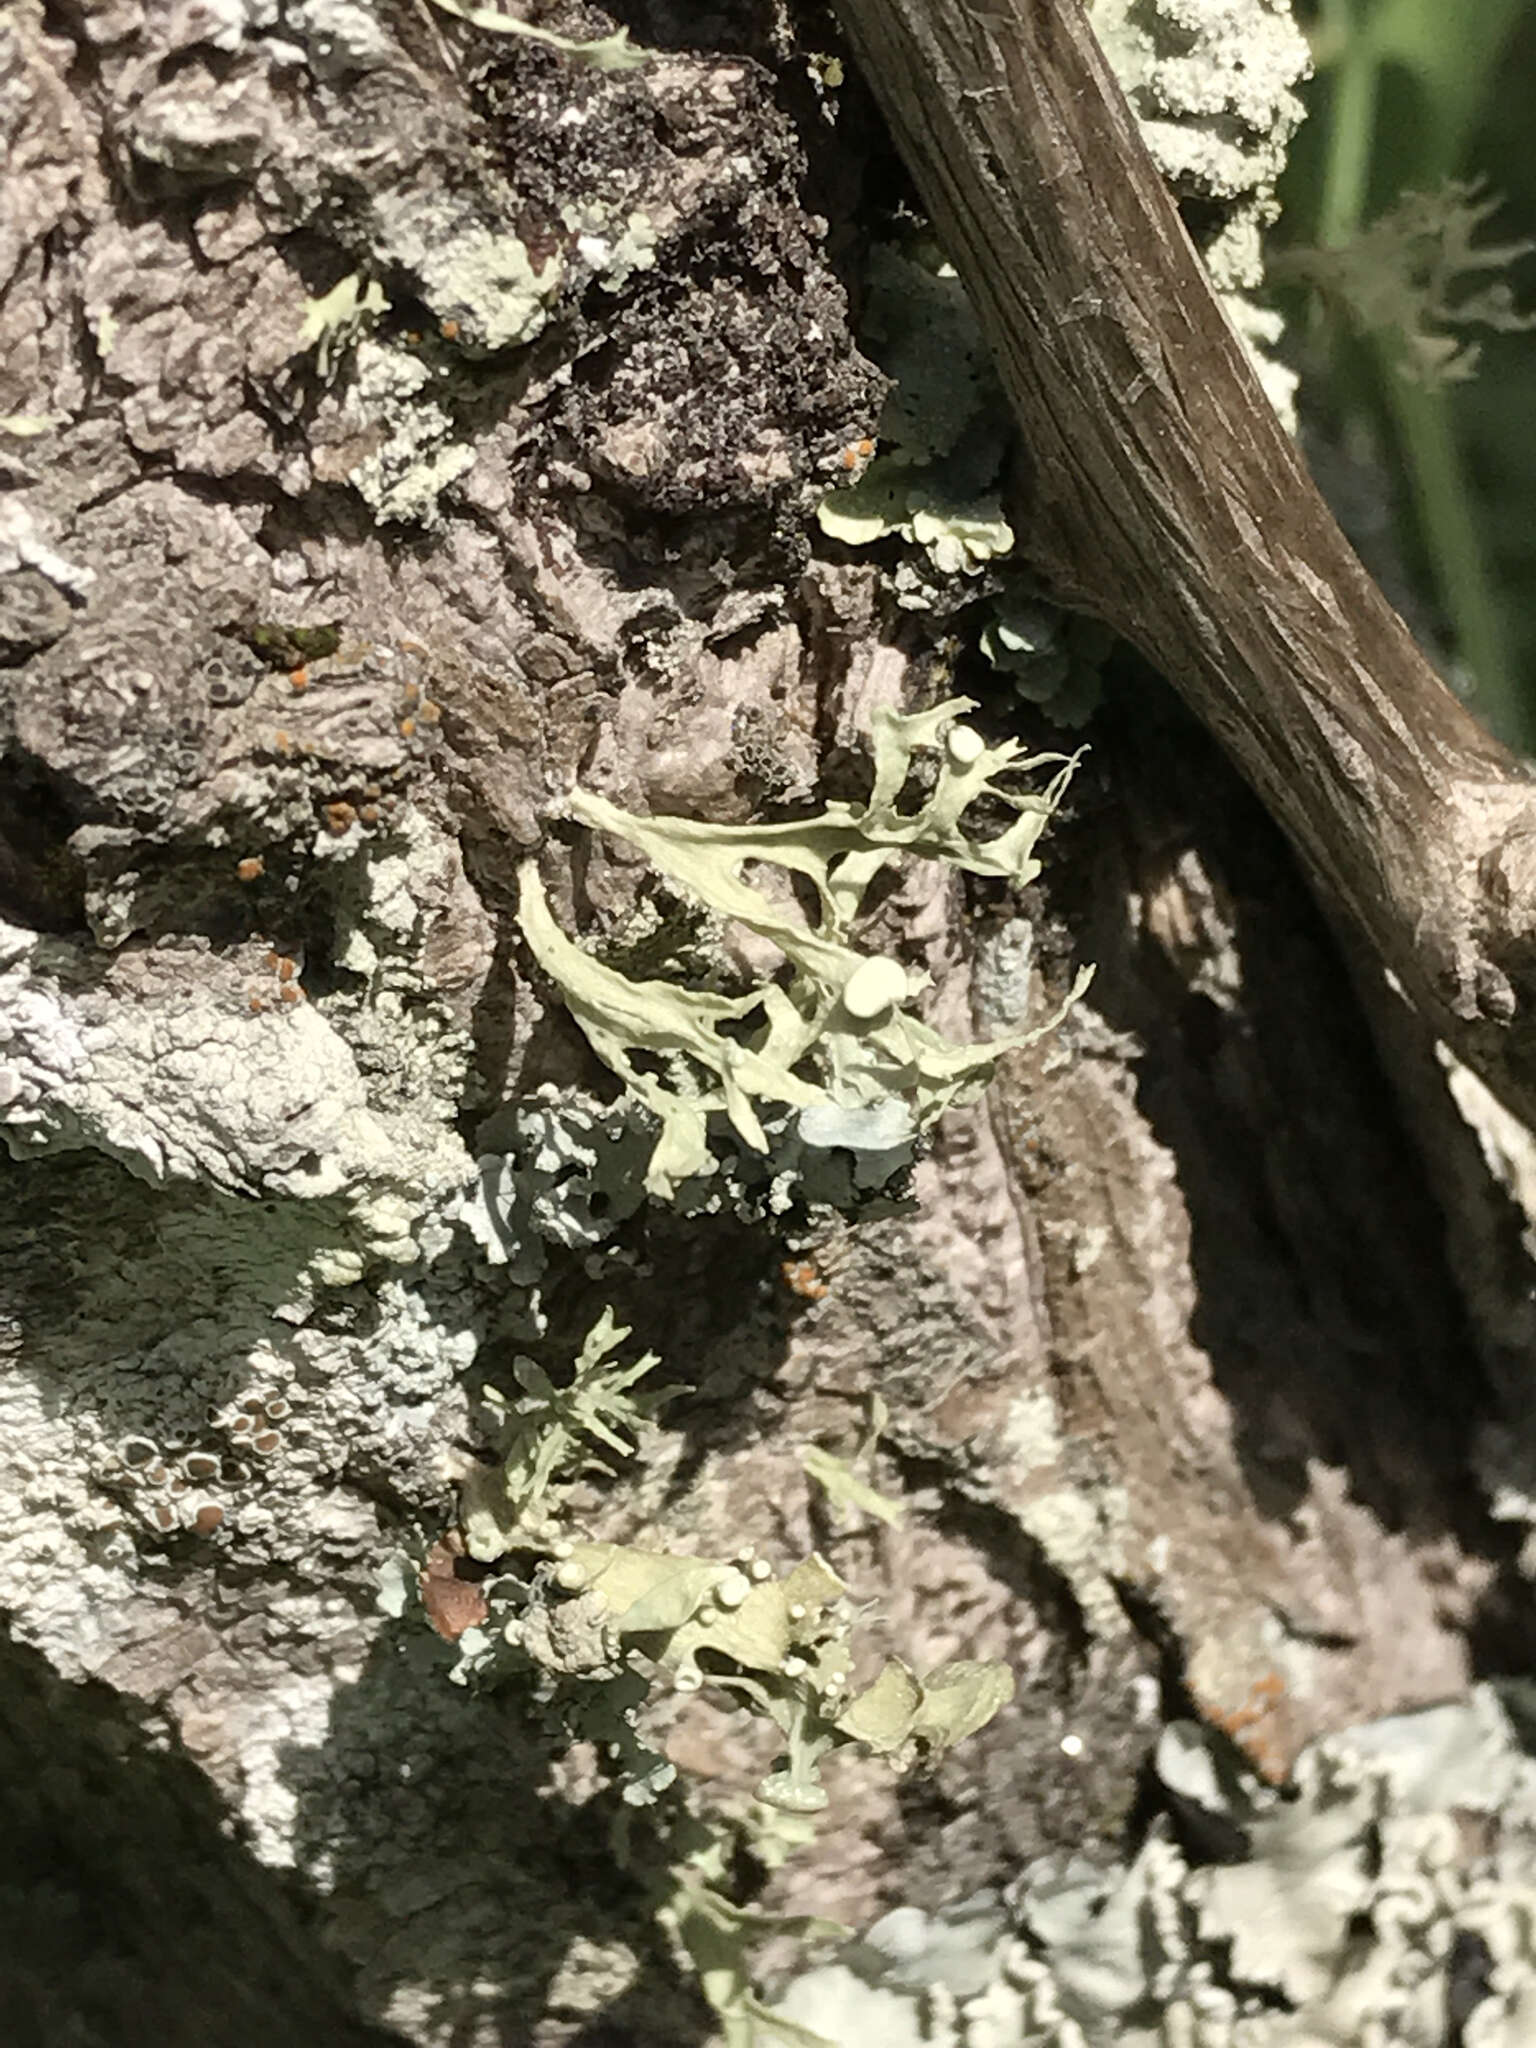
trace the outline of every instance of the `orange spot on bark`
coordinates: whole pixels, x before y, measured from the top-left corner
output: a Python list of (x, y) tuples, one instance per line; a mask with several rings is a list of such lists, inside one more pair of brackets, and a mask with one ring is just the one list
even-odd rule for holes
[(821, 1277), (814, 1263), (807, 1261), (786, 1261), (780, 1265), (780, 1276), (791, 1292), (803, 1299), (817, 1301), (826, 1298), (830, 1292), (830, 1287)]

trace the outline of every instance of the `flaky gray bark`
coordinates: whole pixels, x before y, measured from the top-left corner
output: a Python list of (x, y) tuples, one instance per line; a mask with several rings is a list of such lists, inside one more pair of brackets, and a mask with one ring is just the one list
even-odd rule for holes
[[(1124, 1818), (1166, 1678), (1277, 1770), (1316, 1729), (1456, 1689), (1476, 1660), (1524, 1654), (1530, 1606), (1502, 1514), (1536, 1516), (1514, 1363), (1530, 1350), (1529, 1263), (1514, 1219), (1411, 1019), (1398, 1018), (1423, 1153), (1458, 1195), (1454, 1255), (1333, 945), (1279, 839), (1220, 754), (1149, 677), (1112, 688), (1039, 886), (1021, 899), (905, 874), (870, 938), (934, 973), (933, 1011), (957, 1033), (1006, 1027), (1094, 960), (1099, 980), (1061, 1035), (940, 1132), (910, 1212), (840, 1235), (645, 1212), (603, 1248), (550, 1246), (540, 1292), (550, 1331), (457, 1220), (503, 1106), (546, 1085), (606, 1089), (516, 933), (516, 864), (536, 852), (565, 922), (646, 957), (665, 915), (643, 870), (557, 818), (574, 778), (636, 809), (736, 820), (862, 786), (870, 709), (948, 693), (951, 630), (895, 602), (892, 562), (821, 541), (812, 512), (880, 420), (881, 380), (859, 353), (845, 282), (888, 194), (884, 144), (855, 92), (830, 103), (805, 83), (820, 33), (778, 40), (758, 7), (652, 6), (632, 25), (655, 54), (637, 71), (603, 74), (422, 10), (291, 1), (282, 18), (116, 2), (0, 17), (8, 164), (0, 256), (0, 449), (4, 458), (0, 1012), (3, 1094), (0, 1598), (19, 1644), (170, 1719), (256, 1859), (303, 1885), (368, 2017), (425, 2044), (702, 2041), (709, 2024), (609, 1849), (613, 1796), (520, 1697), (454, 1686), (449, 1646), (378, 1611), (378, 1567), (448, 1532), (480, 1388), (529, 1346), (556, 1371), (606, 1300), (690, 1390), (632, 1483), (582, 1497), (593, 1534), (787, 1562), (817, 1545), (883, 1616), (878, 1641), (923, 1669), (955, 1654), (1007, 1657), (1020, 1684), (1008, 1713), (919, 1784), (850, 1762), (817, 1845), (772, 1878), (769, 1902), (861, 1920), (886, 1903), (961, 1897), (1043, 1849), (1107, 1842)], [(739, 1714), (703, 1697), (668, 1701), (656, 1733), (711, 1811), (747, 1794), (767, 1761)], [(876, 1478), (908, 1518), (839, 1530), (803, 1474), (802, 1445), (850, 1448), (873, 1389), (892, 1411)], [(295, 1931), (250, 1869), (251, 1942), (201, 1951), (243, 1997)], [(1182, 662), (1132, 523), (1103, 545)], [(314, 304), (350, 277), (391, 303), (321, 334)], [(28, 1745), (36, 1695), (24, 1658), (1, 1677)], [(824, 1299), (790, 1292), (780, 1270), (810, 1253), (831, 1283)], [(1039, 515), (1042, 546), (1074, 518), (1064, 480)], [(182, 1792), (127, 1746), (136, 1777), (175, 1812)]]

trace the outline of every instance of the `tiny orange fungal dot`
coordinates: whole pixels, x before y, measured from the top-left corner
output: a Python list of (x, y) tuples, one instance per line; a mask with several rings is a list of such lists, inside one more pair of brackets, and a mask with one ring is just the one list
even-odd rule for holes
[(285, 729), (278, 729), (274, 736), (274, 745), (277, 752), (285, 755), (291, 751), (291, 743), (289, 735)]
[(283, 956), (278, 959), (277, 966), (277, 971), (280, 982), (287, 983), (293, 980), (295, 973), (295, 962), (291, 957)]
[(289, 676), (290, 686), (295, 693), (301, 693), (309, 687), (309, 676), (307, 666), (301, 665), (291, 670)]
[(857, 444), (857, 451), (860, 457), (870, 457), (875, 451), (875, 441), (867, 437), (860, 440)]
[(357, 818), (357, 812), (351, 804), (344, 801), (337, 801), (323, 805), (323, 812), (328, 830), (335, 836), (340, 836), (346, 833)]
[(780, 1276), (790, 1291), (803, 1299), (815, 1301), (826, 1298), (831, 1290), (820, 1276), (814, 1264), (808, 1261), (785, 1260), (780, 1266)]
[(263, 998), (258, 994), (253, 993), (249, 998), (249, 1008), (254, 1013), (260, 1013), (264, 1011), (266, 1006)]
[(408, 709), (413, 708), (420, 702), (422, 695), (421, 686), (414, 682), (407, 682), (404, 687), (403, 694), (405, 703)]
[(235, 870), (238, 878), (242, 883), (249, 883), (261, 877), (264, 872), (264, 860), (259, 855), (240, 859)]
[(460, 331), (460, 324), (456, 319), (448, 318), (440, 322), (440, 333), (445, 340), (453, 341), (458, 338)]
[(280, 998), (284, 1003), (296, 1004), (304, 1001), (304, 994), (301, 988), (294, 984), (286, 984), (279, 991)]
[(399, 721), (399, 730), (402, 736), (409, 739), (415, 736), (416, 730), (416, 720), (408, 716)]

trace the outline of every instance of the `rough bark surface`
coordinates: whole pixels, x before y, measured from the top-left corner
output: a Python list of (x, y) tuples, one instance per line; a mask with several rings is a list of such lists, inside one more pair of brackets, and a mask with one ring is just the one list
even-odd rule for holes
[[(646, 908), (645, 870), (554, 821), (574, 777), (632, 807), (727, 820), (860, 787), (870, 706), (948, 692), (947, 634), (896, 606), (881, 566), (814, 538), (811, 509), (878, 421), (883, 381), (859, 353), (839, 272), (892, 181), (884, 140), (852, 88), (836, 118), (806, 67), (831, 31), (775, 28), (756, 6), (635, 10), (648, 65), (608, 74), (413, 6), (16, 6), (0, 22), (0, 85), (8, 158), (0, 245), (0, 627), (4, 1379), (0, 1379), (0, 1597), (12, 1631), (0, 1723), (29, 1766), (41, 1723), (117, 1757), (200, 1870), (239, 1866), (226, 1938), (179, 1953), (207, 2007), (274, 1999), (271, 2037), (350, 2039), (319, 1944), (353, 1974), (357, 2019), (423, 2043), (702, 2043), (711, 2025), (613, 1857), (597, 1770), (513, 1698), (453, 1686), (445, 1644), (378, 1611), (377, 1570), (404, 1540), (446, 1531), (478, 1392), (528, 1340), (528, 1304), (456, 1221), (485, 1127), (512, 1097), (602, 1078), (517, 941), (514, 870), (534, 850), (569, 926), (615, 934)], [(607, 1298), (691, 1391), (637, 1480), (587, 1499), (593, 1533), (789, 1559), (815, 1543), (882, 1614), (882, 1641), (921, 1668), (956, 1654), (1009, 1658), (1016, 1702), (921, 1783), (853, 1762), (836, 1775), (834, 1818), (764, 1898), (857, 1921), (885, 1904), (961, 1897), (1040, 1850), (1113, 1838), (1157, 1722), (1158, 1686), (1192, 1695), (1276, 1771), (1313, 1730), (1458, 1689), (1473, 1665), (1529, 1654), (1519, 1535), (1489, 1514), (1536, 1519), (1517, 1375), (1530, 1338), (1519, 1133), (1458, 1114), (1417, 1021), (1394, 1012), (1415, 1123), (1406, 1128), (1330, 935), (1259, 804), (1153, 677), (1128, 668), (1111, 690), (1039, 884), (1024, 901), (913, 872), (881, 911), (949, 1022), (998, 1028), (1096, 961), (1092, 1000), (934, 1145), (912, 1210), (818, 1246), (832, 1291), (811, 1302), (784, 1287), (786, 1244), (764, 1225), (637, 1218), (614, 1280), (557, 1251), (542, 1286), (553, 1365)], [(892, 1411), (879, 1482), (909, 1505), (903, 1528), (838, 1530), (804, 1479), (801, 1444), (848, 1445), (873, 1387)], [(702, 1698), (669, 1705), (658, 1736), (718, 1804), (745, 1793), (766, 1760), (741, 1718)], [(40, 1905), (25, 1876), (0, 1944), (0, 2004), (87, 2015), (69, 1960), (32, 1941)], [(162, 1714), (238, 1833), (216, 1847), (182, 1766), (143, 1763), (128, 1708)], [(354, 273), (390, 300), (351, 329), (317, 331), (311, 304)], [(101, 1793), (90, 1773), (56, 1788), (70, 1826)], [(82, 1866), (58, 1880), (87, 1927), (98, 1880)], [(1450, 1245), (1421, 1155), (1458, 1204)], [(311, 1899), (306, 1927), (270, 1872)]]

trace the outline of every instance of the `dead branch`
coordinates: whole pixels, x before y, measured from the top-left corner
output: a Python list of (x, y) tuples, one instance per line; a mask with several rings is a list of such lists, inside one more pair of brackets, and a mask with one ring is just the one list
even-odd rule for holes
[(1536, 895), (1536, 789), (1529, 769), (1487, 736), (1428, 664), (1341, 534), (1259, 387), (1076, 0), (836, 0), (838, 12), (932, 219), (971, 295), (1020, 426), (1032, 471), (1023, 549), (1064, 602), (1101, 616), (1163, 671), (1229, 751), (1291, 837), (1319, 888), (1354, 924), (1436, 1030), (1527, 1120), (1536, 1119)]

